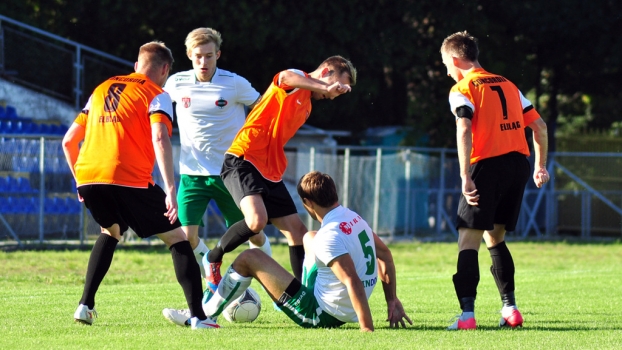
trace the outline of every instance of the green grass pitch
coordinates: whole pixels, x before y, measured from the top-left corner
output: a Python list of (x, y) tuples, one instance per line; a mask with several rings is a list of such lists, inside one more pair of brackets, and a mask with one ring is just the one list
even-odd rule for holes
[[(160, 315), (164, 307), (184, 308), (183, 294), (175, 279), (170, 254), (162, 245), (145, 249), (132, 249), (125, 245), (119, 245), (110, 270), (97, 293), (96, 306), (99, 316), (92, 327), (73, 323), (73, 315), (81, 294), (89, 254), (88, 250), (0, 252), (0, 349), (221, 349), (570, 349), (622, 349), (622, 242), (613, 243), (509, 242), (516, 266), (517, 303), (525, 319), (525, 327), (513, 330), (497, 328), (501, 303), (489, 269), (490, 258), (484, 245), (480, 250), (481, 277), (476, 304), (477, 331), (450, 332), (445, 330), (459, 310), (451, 280), (456, 265), (457, 247), (456, 243), (402, 243), (390, 245), (396, 262), (398, 294), (414, 324), (406, 329), (388, 329), (382, 286), (376, 288), (370, 300), (376, 331), (370, 334), (359, 333), (357, 324), (349, 324), (337, 329), (301, 329), (273, 308), (267, 295), (255, 280), (252, 285), (262, 298), (263, 308), (257, 320), (249, 324), (232, 324), (220, 317), (221, 330), (196, 331), (170, 324)], [(273, 245), (276, 260), (289, 267), (287, 246)], [(232, 261), (238, 251), (227, 254), (223, 269)]]

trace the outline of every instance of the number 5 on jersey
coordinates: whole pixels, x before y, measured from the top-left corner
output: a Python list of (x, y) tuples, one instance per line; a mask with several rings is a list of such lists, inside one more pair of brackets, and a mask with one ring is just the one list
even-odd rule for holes
[(366, 232), (367, 231), (363, 231), (357, 235), (361, 244), (362, 250), (366, 259), (368, 259), (366, 265), (367, 266), (366, 275), (372, 275), (375, 271), (376, 265), (376, 261), (374, 251), (370, 243), (370, 240)]

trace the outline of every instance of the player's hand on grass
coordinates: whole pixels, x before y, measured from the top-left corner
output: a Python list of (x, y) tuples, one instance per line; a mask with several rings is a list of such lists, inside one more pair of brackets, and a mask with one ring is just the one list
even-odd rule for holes
[(400, 324), (402, 328), (406, 328), (406, 321), (411, 325), (413, 324), (411, 320), (406, 313), (400, 301), (397, 299), (387, 303), (388, 309), (388, 314), (387, 321), (389, 322), (390, 328), (400, 328)]
[(538, 188), (541, 188), (544, 184), (550, 180), (550, 176), (546, 168), (542, 167), (543, 168), (535, 169), (533, 177), (535, 184)]

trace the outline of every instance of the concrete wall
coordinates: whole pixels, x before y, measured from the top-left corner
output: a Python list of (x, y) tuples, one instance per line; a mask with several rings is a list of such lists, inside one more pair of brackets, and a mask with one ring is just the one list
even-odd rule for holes
[(65, 125), (70, 126), (78, 113), (73, 106), (67, 103), (37, 92), (0, 78), (0, 105), (10, 105), (16, 108), (18, 116), (35, 120), (59, 121)]

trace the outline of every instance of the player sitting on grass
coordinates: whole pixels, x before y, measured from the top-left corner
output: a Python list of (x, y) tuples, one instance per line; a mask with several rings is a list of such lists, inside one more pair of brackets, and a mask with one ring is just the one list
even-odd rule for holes
[(337, 190), (332, 178), (326, 174), (314, 171), (304, 175), (298, 183), (297, 190), (306, 209), (312, 217), (322, 223), (318, 232), (308, 232), (304, 237), (305, 256), (302, 281), (298, 280), (268, 255), (257, 249), (244, 251), (236, 258), (223, 277), (216, 292), (204, 306), (205, 314), (214, 319), (223, 311), (230, 301), (234, 300), (248, 288), (253, 278), (258, 280), (270, 296), (290, 319), (305, 328), (326, 328), (337, 327), (347, 322), (359, 322), (361, 331), (372, 332), (374, 327), (368, 300), (377, 281), (381, 279), (387, 305), (389, 327), (406, 327), (405, 322), (412, 324), (396, 294), (396, 274), (391, 252), (358, 214), (338, 204)]

